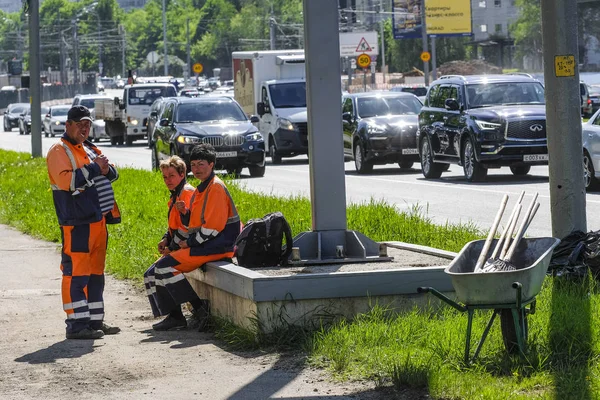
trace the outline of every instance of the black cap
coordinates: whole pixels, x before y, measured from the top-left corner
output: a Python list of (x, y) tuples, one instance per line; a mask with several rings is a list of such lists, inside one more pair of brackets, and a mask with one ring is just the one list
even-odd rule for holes
[(92, 122), (91, 114), (88, 108), (84, 106), (80, 105), (76, 105), (78, 106), (73, 106), (68, 112), (67, 118), (72, 121), (77, 122), (84, 120), (88, 120)]

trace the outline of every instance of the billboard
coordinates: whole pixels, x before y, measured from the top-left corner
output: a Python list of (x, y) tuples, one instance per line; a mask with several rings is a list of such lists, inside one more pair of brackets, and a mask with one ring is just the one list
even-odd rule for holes
[[(471, 0), (454, 0), (450, 2), (447, 0), (425, 0), (426, 24), (428, 35), (445, 36), (464, 36), (471, 35), (472, 31), (471, 26)], [(393, 28), (394, 38), (422, 38), (422, 33), (421, 15), (422, 9), (422, 0), (393, 0)]]

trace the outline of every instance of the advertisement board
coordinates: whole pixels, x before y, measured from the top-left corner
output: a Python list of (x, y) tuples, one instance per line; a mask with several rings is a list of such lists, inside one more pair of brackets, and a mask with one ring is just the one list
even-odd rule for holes
[[(425, 0), (426, 24), (428, 35), (445, 36), (464, 36), (471, 35), (472, 31), (471, 16), (471, 0), (455, 0), (451, 1), (443, 0)], [(421, 24), (422, 0), (393, 0), (393, 28), (394, 38), (422, 38)]]

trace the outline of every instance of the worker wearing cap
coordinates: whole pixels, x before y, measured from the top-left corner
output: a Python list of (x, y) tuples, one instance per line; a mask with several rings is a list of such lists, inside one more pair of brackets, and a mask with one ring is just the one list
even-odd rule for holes
[(66, 324), (66, 339), (99, 339), (105, 334), (117, 334), (121, 329), (104, 324), (104, 305), (103, 300), (105, 260), (108, 236), (106, 225), (120, 222), (120, 214), (117, 207), (111, 182), (115, 181), (118, 177), (117, 171), (99, 149), (88, 140), (92, 121), (89, 109), (83, 106), (74, 106), (68, 112), (65, 132), (60, 141), (51, 147), (47, 156), (47, 165), (56, 213), (61, 230), (62, 244), (61, 258), (63, 307), (67, 315)]

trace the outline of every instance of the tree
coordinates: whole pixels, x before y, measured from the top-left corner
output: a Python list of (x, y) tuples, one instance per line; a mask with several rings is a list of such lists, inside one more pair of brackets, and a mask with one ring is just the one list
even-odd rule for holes
[(540, 71), (542, 68), (542, 37), (541, 14), (541, 0), (517, 0), (517, 5), (519, 9), (519, 16), (515, 22), (511, 25), (510, 29), (515, 40), (516, 50), (516, 55), (518, 59), (529, 59), (531, 62), (531, 69)]

